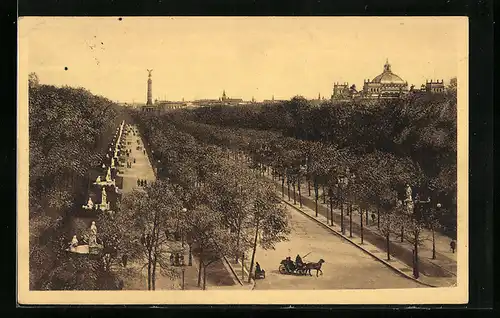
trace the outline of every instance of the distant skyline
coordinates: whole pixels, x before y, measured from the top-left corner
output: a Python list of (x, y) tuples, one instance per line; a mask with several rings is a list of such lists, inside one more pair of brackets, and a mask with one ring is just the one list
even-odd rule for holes
[(458, 55), (458, 51), (466, 37), (467, 18), (425, 17), (400, 18), (378, 17), (281, 17), (277, 18), (259, 17), (172, 17), (138, 18), (134, 17), (72, 18), (26, 17), (19, 20), (19, 40), (27, 42), (29, 71), (37, 73), (42, 84), (65, 85), (84, 88), (115, 101), (146, 103), (148, 69), (152, 69), (153, 99), (181, 100), (218, 99), (224, 89), (228, 97), (249, 100), (253, 97), (259, 101), (267, 99), (288, 99), (296, 95), (317, 99), (318, 93), (329, 99), (335, 82), (347, 82), (361, 88), (365, 79), (372, 79), (383, 71), (384, 62), (388, 59), (394, 73), (418, 88), (428, 79), (448, 81), (457, 75), (458, 61), (468, 57)]

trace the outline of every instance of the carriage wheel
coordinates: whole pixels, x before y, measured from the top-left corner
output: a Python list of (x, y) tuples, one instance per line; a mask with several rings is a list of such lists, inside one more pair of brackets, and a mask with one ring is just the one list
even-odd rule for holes
[(282, 263), (279, 267), (279, 273), (282, 274), (286, 274), (287, 272), (287, 271), (284, 265)]

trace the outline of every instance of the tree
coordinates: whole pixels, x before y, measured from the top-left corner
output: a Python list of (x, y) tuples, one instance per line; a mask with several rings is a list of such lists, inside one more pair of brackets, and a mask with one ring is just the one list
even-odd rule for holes
[(160, 180), (146, 186), (146, 192), (133, 191), (133, 192), (124, 197), (121, 211), (123, 223), (120, 224), (122, 228), (131, 232), (128, 237), (136, 237), (131, 243), (135, 244), (134, 250), (139, 250), (143, 253), (134, 256), (140, 260), (146, 259), (145, 265), (148, 269), (148, 290), (155, 290), (157, 268), (159, 266), (162, 273), (168, 276), (175, 277), (176, 273), (169, 265), (167, 256), (171, 251), (168, 245), (168, 238), (165, 233), (174, 228), (180, 215), (182, 208), (180, 201), (175, 195), (174, 191), (168, 183)]
[[(48, 85), (41, 85), (36, 74), (32, 72), (29, 76), (29, 130), (30, 136), (29, 189), (30, 203), (30, 284), (33, 289), (52, 288), (60, 289), (58, 282), (63, 282), (57, 275), (65, 275), (66, 271), (61, 267), (70, 268), (66, 262), (68, 255), (62, 252), (67, 246), (67, 229), (68, 215), (78, 210), (88, 189), (90, 172), (95, 167), (100, 167), (103, 159), (102, 155), (108, 147), (108, 142), (120, 121), (120, 115), (115, 104), (105, 98), (93, 95), (86, 90), (67, 87), (60, 88)], [(96, 284), (93, 288), (102, 288)], [(65, 241), (60, 244), (59, 240)]]
[(215, 210), (203, 205), (201, 205), (188, 213), (188, 217), (184, 220), (189, 228), (199, 256), (199, 267), (198, 286), (201, 286), (201, 279), (203, 275), (203, 284), (201, 288), (206, 289), (206, 271), (207, 267), (224, 256), (232, 250), (231, 238), (229, 234), (222, 225), (222, 215), (220, 211)]
[(394, 229), (396, 216), (393, 213), (389, 212), (385, 212), (380, 215), (380, 226), (378, 229), (379, 233), (384, 237), (386, 241), (386, 245), (387, 259), (389, 262), (390, 258), (390, 236)]
[(38, 76), (35, 72), (31, 72), (30, 74), (29, 72), (28, 78), (29, 88), (34, 88), (39, 86), (39, 80)]
[[(272, 185), (266, 182), (262, 182), (261, 186), (253, 206), (252, 213), (254, 228), (253, 248), (250, 266), (250, 275), (253, 271), (259, 234), (261, 238), (260, 246), (265, 249), (273, 248), (276, 243), (287, 240), (287, 236), (290, 232), (288, 216), (282, 205), (278, 198), (276, 198)], [(250, 282), (251, 278), (250, 276), (248, 280)]]

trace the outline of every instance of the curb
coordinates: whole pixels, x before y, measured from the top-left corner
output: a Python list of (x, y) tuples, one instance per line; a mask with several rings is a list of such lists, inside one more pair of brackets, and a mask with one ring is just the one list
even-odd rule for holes
[[(230, 262), (227, 260), (226, 256), (223, 256), (224, 262), (227, 264), (235, 278), (236, 278), (238, 282), (241, 286), (245, 286), (245, 283), (241, 281), (241, 280), (234, 269)], [(250, 288), (248, 289), (253, 290), (255, 287), (255, 281), (252, 277), (251, 279)], [(238, 264), (240, 264), (247, 275), (249, 275), (249, 274), (245, 266), (244, 267), (238, 259)]]
[(388, 267), (392, 270), (406, 278), (423, 285), (429, 287), (437, 287), (439, 286), (432, 285), (421, 281), (405, 273), (392, 265), (385, 260), (380, 258), (367, 250), (347, 237), (338, 232), (327, 225), (321, 222), (307, 213), (301, 210), (292, 204), (285, 201), (280, 198), (281, 201), (287, 205), (293, 208), (302, 214), (313, 220), (317, 223), (321, 225), (335, 234), (363, 251)]
[[(430, 266), (440, 269), (441, 271), (454, 277), (457, 277), (457, 273), (452, 270), (448, 269), (444, 266), (439, 264), (431, 259), (426, 260)], [(265, 177), (269, 180), (272, 180), (277, 186), (281, 187), (281, 183), (273, 179), (268, 176)], [(377, 236), (379, 234), (368, 226), (367, 225), (367, 230), (372, 234)], [(318, 205), (327, 210), (329, 210), (328, 204), (322, 203), (322, 204), (318, 202)], [(340, 211), (336, 208), (334, 211), (337, 219), (341, 217)], [(305, 200), (309, 200), (314, 201), (309, 197), (307, 197), (302, 191), (302, 196)], [(454, 261), (447, 256), (437, 251), (437, 254), (441, 254), (445, 258), (449, 259), (450, 261)], [(400, 261), (410, 268), (411, 267), (408, 263)], [(400, 245), (400, 247), (409, 251), (407, 247)], [(339, 221), (335, 221), (336, 225), (340, 225)], [(437, 275), (435, 276), (426, 276), (429, 277), (442, 277)], [(399, 245), (399, 243), (393, 242), (393, 244)], [(281, 194), (281, 191), (277, 190), (278, 193)], [(298, 195), (297, 191), (294, 192)], [(430, 247), (426, 247), (429, 249), (430, 251)], [(394, 234), (399, 234), (398, 232)], [(290, 191), (293, 193), (293, 190)], [(311, 207), (308, 208), (312, 209)], [(455, 262), (456, 264), (456, 259)]]
[(227, 265), (239, 284), (243, 286), (244, 285), (241, 280), (236, 273), (236, 272), (230, 263), (227, 259), (225, 255), (223, 255), (223, 260), (226, 265)]
[[(241, 260), (238, 260), (238, 262), (242, 267), (245, 273), (250, 277), (250, 275), (248, 271), (244, 265), (239, 261)], [(255, 279), (253, 278), (251, 278), (251, 286), (250, 290), (254, 290), (256, 283)]]

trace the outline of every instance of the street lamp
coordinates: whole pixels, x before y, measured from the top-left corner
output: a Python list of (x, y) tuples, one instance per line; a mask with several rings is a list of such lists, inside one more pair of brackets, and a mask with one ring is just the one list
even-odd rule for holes
[[(354, 237), (352, 235), (352, 202), (351, 200), (349, 211), (349, 227), (350, 232), (349, 236), (350, 238)], [(356, 178), (356, 176), (353, 172), (351, 175), (349, 175), (350, 171), (348, 167), (346, 171), (347, 173), (347, 174), (350, 178), (352, 182), (350, 183), (354, 183)]]
[(341, 231), (343, 235), (345, 234), (344, 223), (344, 210), (343, 193), (342, 189), (344, 185), (347, 186), (348, 184), (348, 180), (344, 175), (340, 175), (340, 176), (337, 180), (338, 189), (339, 193), (340, 204), (341, 218)]
[(298, 177), (298, 186), (299, 202), (301, 208), (302, 206), (301, 189), (301, 178), (302, 174), (306, 171), (306, 167), (304, 165), (300, 165), (300, 167)]
[[(431, 222), (432, 238), (432, 259), (436, 259), (436, 255), (435, 240), (435, 234), (434, 227), (436, 220), (437, 215), (433, 215), (432, 218)], [(441, 205), (442, 204), (438, 203), (436, 205), (436, 212), (439, 216), (440, 213)]]
[[(181, 242), (183, 248), (184, 246), (184, 234), (185, 233), (181, 233)], [(184, 215), (187, 211), (187, 209), (186, 208), (182, 208), (182, 210), (181, 210)], [(182, 230), (180, 231), (182, 232)]]

